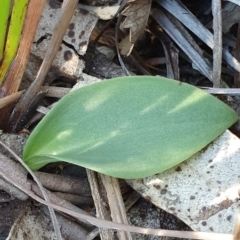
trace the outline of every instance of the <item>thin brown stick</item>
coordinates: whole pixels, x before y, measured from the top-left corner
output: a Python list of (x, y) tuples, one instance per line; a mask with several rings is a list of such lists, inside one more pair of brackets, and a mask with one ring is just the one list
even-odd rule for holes
[[(67, 94), (71, 89), (69, 88), (59, 87), (47, 86), (43, 86), (42, 89), (43, 91), (47, 91), (46, 96), (48, 97), (61, 98)], [(21, 98), (22, 94), (26, 91), (24, 90), (20, 90), (22, 91), (17, 92), (5, 97), (1, 98), (0, 99), (0, 109), (16, 101)]]
[(76, 179), (70, 178), (70, 177), (53, 174), (42, 172), (36, 171), (35, 174), (40, 181), (44, 187), (55, 192), (61, 192), (79, 195), (86, 196), (91, 196), (91, 194), (89, 188), (87, 189), (84, 187), (82, 182)]
[(17, 92), (5, 97), (0, 99), (0, 109), (16, 101), (21, 97), (24, 92), (24, 90)]

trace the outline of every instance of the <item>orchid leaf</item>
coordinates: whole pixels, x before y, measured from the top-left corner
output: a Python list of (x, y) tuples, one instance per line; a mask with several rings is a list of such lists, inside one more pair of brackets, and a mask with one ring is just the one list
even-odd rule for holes
[(23, 155), (23, 159), (31, 169), (36, 170), (48, 163), (62, 161), (82, 166), (110, 176), (128, 179), (141, 178), (161, 172), (174, 166), (187, 159), (200, 150), (221, 134), (238, 119), (236, 112), (218, 99), (191, 85), (160, 77), (140, 76), (125, 77), (108, 80), (78, 89), (68, 94), (59, 101), (37, 126), (31, 134), (26, 144)]

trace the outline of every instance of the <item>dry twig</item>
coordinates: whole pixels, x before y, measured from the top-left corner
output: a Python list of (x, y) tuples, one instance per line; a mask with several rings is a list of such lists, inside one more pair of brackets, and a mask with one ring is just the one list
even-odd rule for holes
[[(240, 23), (238, 23), (238, 29), (236, 41), (235, 54), (236, 59), (239, 61), (240, 61)], [(240, 72), (236, 71), (235, 70), (234, 77), (234, 83), (235, 87), (238, 87), (239, 89), (240, 85)]]
[(75, 194), (77, 195), (90, 196), (90, 192), (83, 186), (82, 182), (76, 179), (70, 178), (70, 177), (53, 174), (42, 172), (35, 172), (35, 174), (44, 187), (50, 190), (57, 192), (61, 192)]
[[(102, 174), (98, 174), (100, 175), (107, 193), (109, 208), (110, 206), (112, 220), (115, 222), (120, 223), (128, 224), (127, 215), (126, 217), (126, 212), (119, 185), (118, 179), (108, 176)], [(130, 232), (122, 231), (118, 231), (118, 235), (119, 239), (124, 240), (132, 240), (132, 237)]]
[(220, 87), (221, 74), (222, 58), (222, 17), (221, 0), (212, 0), (212, 5), (213, 25), (213, 29), (214, 33), (213, 38), (214, 38), (213, 57), (213, 86), (216, 87)]
[[(102, 196), (102, 186), (100, 185), (97, 173), (91, 170), (87, 169), (86, 168), (89, 183), (90, 185), (95, 206), (97, 215), (98, 218), (106, 220), (110, 220), (110, 214), (108, 210), (107, 209), (106, 203), (104, 200), (104, 196)], [(108, 240), (113, 240), (114, 238), (114, 232), (112, 231), (114, 230), (102, 228), (104, 229), (99, 229), (101, 239), (103, 240), (107, 239)]]

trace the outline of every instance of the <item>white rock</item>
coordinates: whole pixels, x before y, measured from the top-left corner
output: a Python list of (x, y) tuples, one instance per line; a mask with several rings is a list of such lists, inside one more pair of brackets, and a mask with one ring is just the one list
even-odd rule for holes
[[(52, 70), (53, 74), (56, 78), (63, 77), (73, 79), (79, 79), (85, 66), (84, 62), (79, 56), (85, 54), (87, 49), (88, 44), (91, 33), (98, 19), (94, 14), (90, 13), (85, 10), (76, 9), (68, 29), (67, 30), (60, 48), (53, 63)], [(42, 14), (31, 50), (31, 54), (34, 60), (34, 67), (28, 66), (27, 72), (28, 71), (30, 76), (34, 76), (34, 70), (35, 66), (39, 66), (38, 59), (42, 60), (44, 57), (48, 47), (53, 30), (59, 20), (61, 12), (61, 8), (56, 9), (51, 7), (47, 1), (44, 9)]]
[(233, 135), (230, 131), (226, 131), (217, 139), (206, 148), (189, 159), (175, 167), (162, 173), (144, 179), (134, 180), (127, 180), (132, 187), (143, 195), (147, 199), (157, 206), (175, 215), (196, 231), (227, 233), (232, 233), (235, 226), (240, 208), (239, 198), (240, 190), (240, 139)]
[[(89, 42), (90, 35), (97, 22), (98, 18), (93, 14), (86, 11), (87, 10), (76, 9), (68, 29), (65, 35), (63, 40), (67, 43), (73, 46), (76, 51), (81, 55), (84, 55), (86, 51), (88, 42)], [(36, 42), (40, 39), (45, 36), (45, 37), (52, 34), (54, 28), (58, 22), (60, 17), (61, 12), (61, 8), (56, 9), (51, 7), (47, 2), (46, 4), (39, 23), (34, 42)]]

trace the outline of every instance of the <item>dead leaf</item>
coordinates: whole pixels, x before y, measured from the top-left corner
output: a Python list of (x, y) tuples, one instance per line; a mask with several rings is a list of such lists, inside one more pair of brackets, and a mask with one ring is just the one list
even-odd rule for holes
[(129, 5), (122, 13), (123, 16), (126, 16), (126, 18), (120, 27), (121, 29), (128, 28), (130, 29), (130, 36), (129, 41), (134, 44), (139, 37), (141, 35), (145, 28), (149, 17), (151, 6), (151, 0), (139, 0), (129, 3)]
[(128, 34), (119, 44), (119, 48), (121, 51), (121, 55), (125, 56), (129, 56), (133, 48), (134, 44), (129, 41), (130, 37)]

